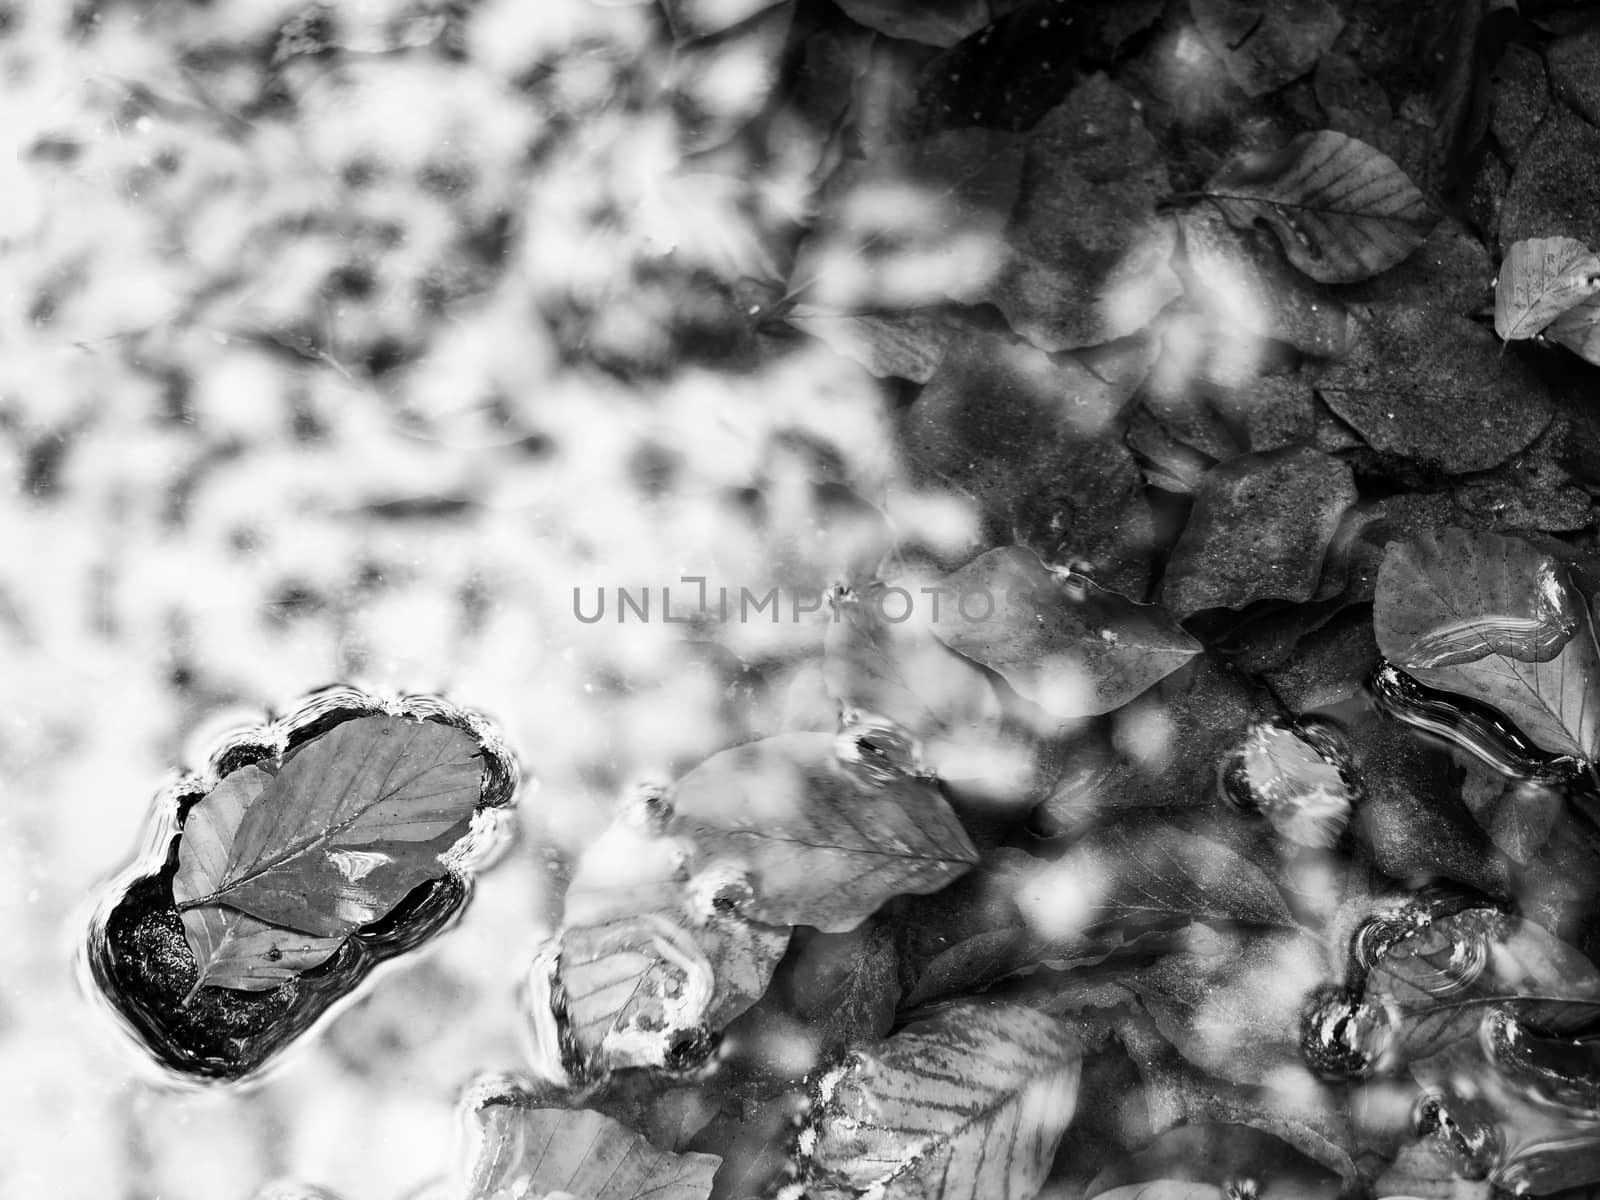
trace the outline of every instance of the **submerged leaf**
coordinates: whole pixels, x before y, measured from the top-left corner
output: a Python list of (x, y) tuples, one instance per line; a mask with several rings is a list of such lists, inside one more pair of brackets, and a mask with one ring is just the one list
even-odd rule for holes
[(194, 955), (198, 971), (195, 987), (206, 985), (250, 991), (269, 990), (330, 959), (344, 943), (344, 936), (320, 937), (274, 926), (241, 912), (219, 906), (204, 906), (184, 911), (182, 917), (186, 938)]
[(1298, 136), (1275, 153), (1246, 155), (1225, 166), (1201, 191), (1235, 225), (1244, 229), (1262, 219), (1274, 230), (1292, 263), (1310, 277), (1326, 283), (1346, 283), (1364, 279), (1399, 263), (1422, 243), (1437, 219), (1423, 195), (1393, 161), (1361, 141), (1326, 129)]
[(1127, 822), (1088, 833), (1055, 862), (1042, 865), (1017, 889), (1016, 902), (1035, 933), (1049, 944), (1048, 956), (1076, 953), (1093, 942), (1092, 931), (1109, 927), (1186, 924), (1192, 921), (1218, 920), (1260, 925), (1290, 925), (1293, 919), (1280, 893), (1262, 869), (1219, 841), (1168, 825)]
[(934, 627), (947, 645), (1004, 676), (1019, 692), (1058, 717), (1094, 716), (1120, 707), (1189, 661), (1202, 648), (1158, 606), (1136, 604), (1081, 577), (1052, 570), (1026, 547), (1003, 547), (985, 553), (944, 580), (941, 590), (953, 599)]
[(831, 933), (852, 929), (893, 894), (935, 891), (968, 869), (978, 856), (955, 814), (929, 779), (908, 775), (876, 779), (840, 760), (833, 734), (784, 734), (727, 750), (705, 761), (673, 787), (671, 835), (687, 839), (704, 861), (736, 863), (747, 874), (754, 894), (746, 910), (751, 918), (773, 924), (809, 924)]
[(886, 1200), (1031, 1200), (1042, 1183), (1076, 1104), (1083, 1048), (1059, 1022), (1024, 1007), (967, 1003), (953, 1006), (879, 1044), (851, 1053), (841, 1068), (820, 1078), (808, 1129), (801, 1136), (801, 1169), (808, 1195), (817, 1200), (842, 1200), (869, 1192)]
[(391, 911), (416, 885), (443, 874), (440, 858), (467, 833), (481, 794), (482, 754), (475, 739), (450, 725), (375, 715), (344, 722), (290, 755), (270, 781), (259, 767), (244, 768), (253, 773), (234, 782), (235, 771), (195, 807), (185, 821), (173, 889), (174, 901), (185, 914), (201, 905), (227, 905), (270, 923), (326, 937), (343, 936)]
[(1495, 299), (1495, 331), (1503, 340), (1532, 338), (1560, 316), (1600, 290), (1600, 259), (1586, 245), (1572, 238), (1554, 237), (1517, 241), (1507, 251), (1497, 280)]
[(1428, 687), (1464, 695), (1499, 710), (1546, 751), (1592, 761), (1600, 752), (1600, 703), (1596, 703), (1595, 680), (1600, 677), (1600, 654), (1588, 609), (1562, 565), (1521, 539), (1451, 529), (1391, 544), (1379, 571), (1374, 624), (1380, 649), (1392, 663)]
[(1190, 0), (1196, 23), (1209, 49), (1223, 62), (1233, 80), (1251, 97), (1260, 97), (1309, 72), (1337, 37), (1345, 22), (1330, 0)]
[(700, 1153), (676, 1154), (655, 1149), (645, 1138), (599, 1112), (560, 1109), (558, 1099), (518, 1080), (495, 1078), (476, 1082), (467, 1101), (468, 1140), (464, 1178), (457, 1192), (468, 1200), (502, 1200), (506, 1197), (548, 1198), (565, 1195), (591, 1200), (706, 1200), (721, 1159)]

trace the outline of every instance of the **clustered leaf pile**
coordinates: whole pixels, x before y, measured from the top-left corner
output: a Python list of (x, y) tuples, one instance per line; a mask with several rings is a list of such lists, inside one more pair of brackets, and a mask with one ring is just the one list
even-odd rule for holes
[[(696, 154), (799, 128), (812, 193), (769, 245), (720, 262), (735, 342), (760, 354), (814, 338), (886, 382), (903, 456), (922, 487), (955, 493), (977, 517), (960, 546), (911, 543), (895, 533), (894, 495), (832, 497), (873, 531), (840, 554), (812, 656), (823, 702), (619, 805), (615, 821), (572, 865), (562, 923), (529, 965), (525, 998), (534, 1076), (479, 1084), (464, 1195), (983, 1199), (1548, 1194), (1600, 1182), (1600, 1080), (1591, 1061), (1600, 994), (1600, 843), (1595, 840), (1600, 683), (1596, 357), (1600, 26), (1554, 3), (1160, 0), (839, 0), (661, 1), (678, 53), (704, 71), (757, 45), (765, 91), (748, 110), (702, 94)], [(341, 726), (282, 764), (228, 775), (189, 818), (174, 895), (205, 985), (268, 988), (326, 958), (349, 932), (393, 907), (463, 834), (476, 784), (469, 748), (428, 727), (378, 719)]]

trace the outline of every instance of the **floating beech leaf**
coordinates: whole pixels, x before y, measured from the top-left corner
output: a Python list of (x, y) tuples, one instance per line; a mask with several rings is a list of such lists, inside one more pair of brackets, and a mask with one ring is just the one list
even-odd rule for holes
[(697, 1153), (676, 1154), (656, 1149), (642, 1136), (598, 1112), (563, 1110), (559, 1099), (528, 1083), (509, 1078), (491, 1078), (474, 1083), (467, 1100), (468, 1142), (462, 1186), (452, 1192), (469, 1200), (503, 1200), (508, 1197), (548, 1200), (561, 1195), (588, 1200), (706, 1200), (720, 1160), (717, 1156)]
[(1031, 1200), (1041, 1186), (1076, 1104), (1083, 1048), (1063, 1024), (1024, 1007), (958, 1003), (876, 1045), (856, 1051), (818, 1081), (808, 1128), (801, 1135), (800, 1167), (808, 1195), (815, 1200), (842, 1200), (870, 1193), (884, 1200)]
[(1306, 275), (1325, 283), (1348, 283), (1367, 278), (1399, 263), (1421, 244), (1437, 219), (1423, 195), (1395, 163), (1367, 144), (1340, 133), (1327, 130), (1299, 135), (1277, 152), (1245, 155), (1224, 166), (1199, 194), (1214, 202), (1232, 224), (1244, 229), (1262, 219), (1274, 230), (1291, 262)]
[(930, 780), (909, 774), (881, 780), (841, 760), (833, 734), (784, 734), (714, 754), (675, 785), (670, 798), (674, 814), (668, 832), (689, 841), (704, 861), (736, 863), (747, 875), (754, 893), (745, 911), (752, 919), (773, 924), (810, 924), (828, 932), (847, 932), (894, 894), (936, 891), (976, 862), (978, 856), (956, 816)]
[(1221, 920), (1263, 925), (1289, 925), (1293, 921), (1283, 898), (1265, 872), (1237, 852), (1213, 839), (1171, 826), (1135, 821), (1095, 830), (1074, 843), (1061, 858), (1041, 866), (1017, 888), (1016, 903), (1036, 934), (1048, 943), (1047, 958), (1078, 952), (1093, 942), (1093, 931), (1111, 926), (1187, 923), (1197, 920)]
[(280, 928), (238, 911), (217, 906), (202, 906), (182, 913), (185, 934), (198, 966), (195, 990), (204, 985), (255, 991), (272, 989), (329, 959), (345, 941), (344, 936), (317, 936)]
[(1600, 704), (1595, 703), (1594, 682), (1600, 675), (1600, 653), (1588, 611), (1562, 565), (1521, 539), (1449, 529), (1390, 544), (1379, 572), (1374, 620), (1380, 650), (1396, 665), (1428, 687), (1464, 695), (1501, 711), (1543, 749), (1588, 760), (1600, 755)]
[(1219, 767), (1219, 782), (1227, 798), (1245, 809), (1261, 812), (1281, 837), (1306, 846), (1333, 847), (1342, 835), (1353, 806), (1354, 790), (1344, 770), (1316, 747), (1291, 730), (1266, 722), (1253, 726), (1237, 753)]
[(1062, 718), (1101, 714), (1120, 707), (1189, 661), (1201, 648), (1161, 607), (1135, 603), (1080, 576), (1051, 570), (1030, 549), (1003, 547), (987, 552), (944, 579), (941, 590), (961, 602), (948, 604), (934, 628), (945, 644), (1005, 677), (1018, 692)]
[(1356, 943), (1357, 960), (1368, 969), (1364, 998), (1385, 1007), (1397, 1022), (1397, 1048), (1408, 1060), (1423, 1058), (1458, 1040), (1476, 1036), (1490, 1006), (1513, 1001), (1520, 1018), (1533, 1024), (1592, 1019), (1600, 992), (1600, 972), (1583, 953), (1533, 923), (1492, 909), (1478, 908), (1419, 923), (1403, 937)]
[(1585, 299), (1563, 313), (1544, 329), (1545, 336), (1562, 345), (1589, 362), (1600, 364), (1600, 294)]
[[(535, 1055), (542, 1072), (555, 1081), (595, 1078), (610, 1070), (636, 1067), (691, 1066), (712, 1049), (711, 1035), (760, 998), (785, 950), (790, 930), (757, 925), (732, 916), (715, 913), (698, 925), (661, 912), (644, 912), (591, 926), (564, 929), (536, 955), (527, 982)], [(564, 1051), (566, 1036), (576, 1046), (576, 1057)]]
[[(222, 904), (273, 924), (325, 937), (343, 936), (387, 913), (419, 884), (444, 873), (440, 858), (467, 833), (482, 790), (482, 761), (476, 740), (450, 725), (376, 715), (346, 721), (291, 755), (253, 798), (248, 792), (263, 781), (251, 775), (234, 786), (231, 775), (191, 811), (185, 822), (173, 888), (174, 901), (186, 917), (198, 907)], [(188, 920), (192, 947), (198, 936)]]
[[(181, 915), (187, 941), (195, 958), (197, 974), (190, 996), (205, 984), (253, 991), (273, 989), (304, 970), (326, 961), (344, 941), (344, 936), (318, 937), (271, 925), (236, 909), (212, 905), (186, 909)], [(206, 813), (196, 831), (205, 830), (215, 841), (199, 840), (192, 845), (202, 847), (232, 845), (245, 812), (272, 783), (274, 775), (252, 764), (228, 775), (205, 799)]]
[(1600, 258), (1581, 242), (1564, 236), (1516, 241), (1507, 251), (1497, 280), (1495, 298), (1495, 330), (1505, 340), (1532, 338), (1568, 310), (1600, 291)]

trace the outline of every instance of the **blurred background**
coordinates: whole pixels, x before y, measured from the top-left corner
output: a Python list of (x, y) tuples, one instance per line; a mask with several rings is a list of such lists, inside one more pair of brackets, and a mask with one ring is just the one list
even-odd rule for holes
[[(744, 130), (770, 84), (776, 28), (760, 20), (712, 65), (671, 50), (654, 7), (575, 0), (352, 0), (334, 8), (292, 0), (0, 3), (0, 256), (0, 450), (9, 491), (0, 506), (0, 857), (0, 1078), (0, 1195), (234, 1200), (283, 1175), (325, 1185), (350, 1200), (392, 1200), (441, 1175), (450, 1157), (454, 1097), (476, 1072), (519, 1066), (516, 984), (552, 914), (547, 856), (583, 845), (631, 783), (672, 778), (715, 749), (781, 727), (832, 727), (814, 669), (820, 617), (706, 627), (575, 620), (574, 602), (706, 577), (709, 588), (811, 588), (828, 581), (825, 486), (848, 483), (916, 537), (962, 543), (973, 523), (960, 504), (899, 489), (880, 383), (816, 342), (771, 340), (749, 318), (777, 276), (768, 234), (803, 210), (820, 158), (803, 127)], [(115, 1034), (72, 967), (93, 894), (143, 846), (152, 796), (177, 767), (199, 765), (209, 739), (336, 680), (392, 691), (437, 691), (494, 719), (524, 763), (520, 835), (450, 935), (404, 962), (248, 1088), (200, 1092), (165, 1083)]]

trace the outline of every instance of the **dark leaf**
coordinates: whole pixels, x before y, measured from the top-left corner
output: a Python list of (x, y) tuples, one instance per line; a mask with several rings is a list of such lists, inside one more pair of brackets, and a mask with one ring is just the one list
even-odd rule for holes
[(1297, 930), (1260, 932), (1242, 936), (1191, 938), (1195, 948), (1165, 956), (1152, 966), (1131, 974), (1126, 984), (1140, 997), (1161, 1031), (1185, 1058), (1212, 1075), (1242, 1083), (1266, 1085), (1283, 1072), (1302, 1069), (1300, 1026), (1306, 995), (1329, 976), (1328, 956), (1312, 938)]
[(964, 130), (886, 147), (869, 160), (846, 162), (823, 191), (820, 220), (799, 249), (790, 279), (789, 295), (831, 311), (867, 311), (918, 307), (946, 300), (976, 298), (1002, 261), (1001, 235), (1016, 197), (1023, 161), (1023, 144), (1016, 136), (985, 130)]
[(1006, 229), (1004, 263), (982, 295), (1001, 310), (1014, 329), (1042, 349), (1051, 352), (1102, 343), (1137, 333), (1181, 291), (1170, 262), (1175, 244), (1171, 223), (1155, 216), (1155, 205), (1169, 190), (1165, 167), (1133, 97), (1102, 74), (1087, 77), (1030, 132), (1018, 200)]
[(1463, 318), (1431, 311), (1390, 306), (1370, 310), (1347, 360), (1331, 365), (1317, 381), (1317, 391), (1331, 408), (1376, 450), (1411, 459), (1453, 475), (1490, 469), (1530, 445), (1549, 423), (1551, 410), (1540, 378), (1515, 356), (1501, 353), (1502, 344), (1490, 332)]
[[(1193, 658), (1202, 648), (1158, 607), (1135, 604), (1079, 576), (1047, 568), (1031, 550), (1004, 546), (982, 555), (943, 581), (944, 588), (963, 602), (949, 605), (934, 629), (946, 644), (1003, 676), (1018, 692), (1060, 718), (1101, 714), (1120, 707)], [(984, 607), (980, 620), (968, 613), (967, 596), (984, 598)]]
[(596, 1112), (562, 1109), (559, 1097), (544, 1094), (538, 1087), (510, 1078), (492, 1078), (475, 1083), (466, 1101), (468, 1129), (464, 1177), (459, 1194), (470, 1200), (496, 1200), (510, 1196), (546, 1197), (569, 1194), (592, 1200), (704, 1200), (708, 1196), (720, 1161), (716, 1156), (695, 1153), (679, 1155), (655, 1149), (647, 1140), (615, 1121)]
[(794, 959), (790, 984), (794, 1014), (806, 1023), (807, 1034), (815, 1038), (820, 1055), (830, 1056), (846, 1046), (883, 1037), (891, 1029), (900, 995), (898, 959), (891, 930), (884, 923), (868, 923), (844, 934), (815, 934), (806, 939)]
[(1220, 842), (1169, 825), (1125, 822), (1086, 834), (1059, 859), (1036, 868), (1017, 889), (1016, 902), (1032, 929), (1046, 944), (1045, 961), (1078, 954), (1095, 943), (1095, 931), (1112, 925), (1145, 927), (1214, 920), (1263, 925), (1288, 925), (1293, 921), (1281, 895), (1262, 869)]
[(1233, 80), (1252, 98), (1267, 94), (1309, 72), (1338, 35), (1344, 23), (1336, 7), (1326, 0), (1192, 0), (1191, 7), (1199, 30), (1210, 50), (1223, 62)]
[(1226, 165), (1206, 186), (1201, 194), (1218, 206), (1232, 224), (1246, 229), (1260, 219), (1273, 229), (1294, 266), (1320, 282), (1347, 283), (1366, 278), (1399, 263), (1420, 245), (1437, 219), (1427, 201), (1395, 163), (1371, 147), (1345, 135), (1326, 130), (1297, 137), (1277, 153), (1246, 156)]
[(1600, 291), (1600, 258), (1575, 238), (1551, 237), (1516, 242), (1507, 249), (1497, 282), (1495, 301), (1495, 326), (1498, 336), (1508, 340), (1532, 338), (1564, 313)]
[(1600, 658), (1587, 605), (1563, 565), (1522, 540), (1452, 529), (1390, 545), (1379, 576), (1374, 620), (1379, 647), (1392, 663), (1428, 687), (1461, 694), (1499, 710), (1545, 750), (1592, 761), (1600, 752), (1600, 707), (1593, 694)]
[(817, 1200), (845, 1200), (869, 1191), (888, 1200), (1028, 1200), (1037, 1193), (1076, 1105), (1083, 1048), (1063, 1025), (1026, 1008), (969, 1003), (951, 1007), (877, 1045), (851, 1053), (840, 1068), (819, 1079), (807, 1131), (802, 1134), (800, 1166), (808, 1195)]
[(906, 775), (880, 780), (840, 759), (836, 737), (826, 734), (787, 734), (738, 747), (713, 756), (679, 781), (672, 790), (670, 835), (688, 839), (701, 863), (729, 862), (746, 874), (753, 894), (746, 910), (751, 919), (777, 925), (808, 924), (832, 933), (851, 930), (893, 894), (934, 891), (969, 869), (978, 857), (960, 823), (929, 779)]
[(1307, 446), (1241, 457), (1213, 468), (1201, 481), (1191, 517), (1172, 554), (1162, 593), (1168, 605), (1180, 618), (1214, 607), (1242, 608), (1258, 600), (1272, 598), (1300, 601), (1310, 598), (1321, 572), (1323, 557), (1345, 511), (1357, 498), (1349, 467)]
[(282, 966), (270, 953), (326, 956), (326, 944), (267, 945), (258, 929), (248, 934), (198, 910), (203, 906), (224, 905), (268, 923), (326, 938), (340, 938), (386, 914), (419, 884), (444, 873), (441, 857), (466, 835), (481, 794), (482, 763), (475, 739), (447, 725), (383, 716), (346, 721), (291, 755), (274, 776), (253, 766), (229, 776), (187, 815), (172, 890), (206, 983), (210, 962), (237, 974), (243, 956), (260, 950), (264, 960)]
[(889, 37), (902, 38), (941, 47), (950, 47), (989, 24), (991, 18), (989, 0), (922, 0), (912, 3), (901, 0), (836, 0), (839, 6), (855, 21)]
[(1203, 206), (1179, 214), (1183, 251), (1181, 261), (1184, 288), (1198, 319), (1192, 326), (1177, 325), (1167, 340), (1191, 359), (1207, 353), (1220, 360), (1202, 370), (1198, 363), (1180, 373), (1180, 381), (1202, 372), (1220, 384), (1240, 386), (1250, 383), (1269, 363), (1269, 348), (1253, 346), (1249, 338), (1278, 340), (1316, 357), (1341, 357), (1349, 349), (1354, 325), (1344, 304), (1330, 291), (1288, 268), (1263, 234), (1250, 229), (1234, 229), (1216, 212)]
[(1386, 1005), (1395, 1013), (1396, 1050), (1407, 1062), (1428, 1057), (1452, 1043), (1476, 1038), (1489, 1008), (1512, 1000), (1529, 1022), (1571, 1020), (1575, 1012), (1584, 1024), (1593, 1018), (1600, 995), (1600, 971), (1579, 951), (1533, 923), (1490, 909), (1477, 908), (1429, 921), (1376, 954), (1370, 965), (1364, 998)]
[(1530, 780), (1514, 780), (1480, 765), (1470, 764), (1462, 788), (1462, 800), (1494, 843), (1512, 861), (1526, 865), (1549, 836), (1564, 802), (1560, 789), (1548, 784)]

